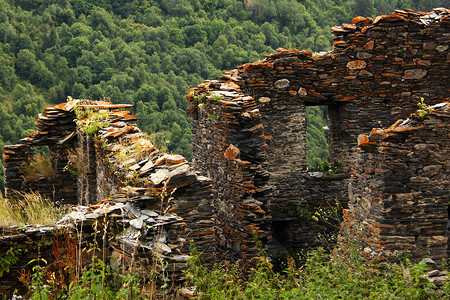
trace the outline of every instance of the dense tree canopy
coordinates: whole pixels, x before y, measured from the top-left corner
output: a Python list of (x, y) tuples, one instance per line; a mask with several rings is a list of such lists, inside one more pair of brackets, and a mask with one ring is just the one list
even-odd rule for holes
[(139, 124), (141, 128), (155, 136), (169, 150), (190, 157), (190, 123), (185, 111), (187, 106), (184, 98), (189, 88), (205, 79), (217, 77), (224, 71), (243, 63), (260, 59), (262, 54), (273, 53), (277, 47), (305, 49), (316, 51), (331, 49), (329, 27), (350, 21), (351, 17), (359, 14), (370, 15), (392, 12), (396, 8), (404, 7), (419, 10), (427, 10), (444, 4), (445, 0), (319, 0), (114, 0), (0, 0), (0, 145), (15, 143), (34, 128), (33, 121), (45, 105), (62, 102), (70, 95), (75, 98), (110, 98), (113, 103), (135, 103), (135, 111), (140, 118)]

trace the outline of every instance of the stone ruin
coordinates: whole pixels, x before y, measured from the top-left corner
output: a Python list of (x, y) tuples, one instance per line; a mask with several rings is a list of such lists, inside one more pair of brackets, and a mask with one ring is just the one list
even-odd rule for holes
[[(418, 259), (427, 253), (439, 263), (448, 255), (448, 209), (450, 178), (448, 105), (437, 107), (421, 119), (413, 116), (407, 123), (397, 123), (417, 112), (421, 97), (430, 106), (449, 100), (450, 85), (449, 74), (450, 10), (440, 8), (428, 13), (403, 10), (373, 18), (355, 17), (352, 24), (332, 27), (333, 51), (314, 53), (308, 51), (278, 49), (278, 53), (266, 56), (263, 60), (243, 65), (225, 74), (218, 80), (207, 81), (192, 89), (187, 98), (191, 103), (189, 110), (193, 120), (192, 139), (194, 168), (211, 178), (216, 196), (214, 205), (217, 225), (217, 249), (244, 258), (256, 256), (258, 252), (252, 234), (255, 230), (270, 253), (291, 250), (304, 251), (321, 245), (320, 237), (339, 229), (325, 222), (312, 218), (315, 214), (331, 211), (337, 202), (344, 207), (343, 233), (353, 231), (352, 237), (360, 240), (361, 248), (369, 255), (382, 251), (386, 256), (409, 250)], [(326, 105), (328, 113), (328, 141), (331, 164), (341, 162), (343, 173), (332, 176), (316, 176), (308, 170), (306, 158), (306, 106)], [(381, 126), (390, 129), (375, 129)]]
[[(225, 74), (218, 80), (210, 80), (191, 90), (187, 98), (191, 103), (193, 159), (191, 165), (182, 156), (160, 153), (135, 125), (136, 117), (122, 110), (130, 106), (100, 101), (75, 100), (45, 109), (36, 122), (39, 131), (22, 140), (21, 144), (3, 147), (7, 192), (35, 190), (60, 203), (77, 204), (78, 208), (52, 227), (27, 226), (18, 234), (16, 228), (5, 229), (0, 241), (0, 255), (12, 247), (26, 248), (18, 263), (2, 276), (2, 285), (10, 284), (18, 270), (39, 253), (49, 255), (51, 247), (61, 230), (85, 232), (84, 241), (92, 241), (93, 223), (107, 227), (108, 239), (104, 255), (122, 263), (138, 257), (140, 275), (148, 271), (157, 255), (167, 261), (171, 272), (179, 272), (184, 266), (188, 251), (188, 240), (194, 240), (207, 261), (241, 258), (250, 263), (259, 253), (254, 237), (255, 233), (269, 253), (291, 250), (304, 251), (321, 246), (320, 236), (340, 229), (343, 243), (347, 237), (357, 241), (365, 254), (382, 253), (386, 256), (394, 256), (403, 251), (410, 251), (417, 260), (427, 254), (438, 263), (449, 254), (448, 210), (450, 178), (449, 144), (450, 138), (449, 71), (450, 10), (442, 8), (427, 13), (402, 10), (375, 18), (355, 17), (352, 24), (333, 27), (333, 51), (313, 53), (307, 51), (278, 49), (278, 53), (266, 56), (263, 60), (243, 65)], [(306, 106), (326, 105), (328, 113), (328, 143), (331, 163), (341, 162), (343, 173), (331, 176), (309, 172), (306, 161)], [(26, 179), (22, 171), (33, 158), (33, 147), (47, 145), (57, 174), (51, 178)], [(87, 124), (75, 123), (75, 108), (96, 113), (107, 112), (109, 125), (92, 136), (81, 129)], [(311, 216), (334, 209), (336, 205), (343, 206), (343, 222), (338, 228)], [(418, 110), (417, 104), (422, 97), (427, 105)]]
[[(65, 204), (76, 204), (72, 212), (63, 217), (56, 225), (46, 227), (31, 225), (20, 228), (16, 226), (3, 229), (3, 234), (0, 238), (0, 255), (5, 256), (10, 249), (14, 249), (18, 261), (3, 275), (0, 289), (14, 290), (17, 285), (17, 270), (27, 268), (28, 262), (39, 257), (51, 262), (55, 243), (68, 235), (80, 241), (79, 251), (97, 243), (104, 249), (100, 256), (117, 268), (133, 266), (134, 273), (146, 278), (152, 278), (155, 264), (164, 263), (167, 277), (179, 279), (189, 253), (189, 240), (193, 240), (208, 263), (215, 261), (215, 245), (211, 181), (193, 170), (183, 156), (163, 153), (156, 149), (145, 134), (135, 125), (136, 117), (123, 109), (131, 105), (117, 105), (102, 101), (72, 100), (44, 110), (36, 122), (39, 131), (21, 140), (21, 144), (3, 147), (3, 158), (5, 167), (7, 196), (13, 196), (16, 191), (36, 191), (50, 199)], [(24, 175), (24, 170), (33, 158), (33, 148), (42, 145), (49, 146), (50, 160), (56, 171), (54, 178), (47, 180), (43, 176), (30, 180)], [(76, 124), (75, 109), (95, 115), (104, 114), (106, 123), (93, 135), (86, 133), (95, 121), (95, 117)]]

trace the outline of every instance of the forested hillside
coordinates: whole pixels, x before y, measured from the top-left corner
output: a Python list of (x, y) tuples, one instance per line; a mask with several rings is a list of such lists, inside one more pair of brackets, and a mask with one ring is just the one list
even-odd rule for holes
[[(136, 114), (140, 117), (139, 126), (154, 137), (160, 147), (190, 157), (190, 123), (185, 111), (187, 104), (184, 97), (188, 89), (209, 78), (214, 78), (237, 65), (262, 58), (262, 54), (275, 52), (277, 47), (305, 49), (316, 51), (331, 50), (329, 27), (351, 21), (352, 16), (390, 13), (396, 8), (408, 8), (425, 11), (444, 5), (445, 0), (135, 0), (0, 0), (0, 146), (14, 143), (35, 129), (33, 123), (44, 106), (64, 101), (69, 95), (75, 98), (109, 98), (114, 103), (134, 103)], [(321, 145), (324, 139), (322, 110), (314, 110), (310, 119), (316, 122)]]

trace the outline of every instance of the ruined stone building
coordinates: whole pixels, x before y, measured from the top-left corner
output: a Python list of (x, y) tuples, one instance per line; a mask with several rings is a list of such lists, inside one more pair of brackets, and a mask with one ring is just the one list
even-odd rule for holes
[[(278, 53), (266, 56), (263, 60), (243, 65), (225, 74), (218, 80), (210, 80), (193, 89), (188, 97), (193, 124), (193, 166), (212, 179), (216, 195), (215, 210), (217, 226), (218, 246), (232, 251), (241, 258), (258, 255), (252, 234), (255, 230), (270, 251), (301, 250), (320, 245), (318, 238), (333, 229), (325, 222), (315, 220), (314, 214), (329, 211), (337, 201), (345, 207), (343, 233), (350, 232), (363, 242), (361, 246), (367, 253), (383, 251), (387, 255), (406, 250), (421, 258), (428, 250), (437, 261), (448, 255), (448, 208), (450, 179), (448, 106), (440, 107), (444, 112), (431, 112), (422, 119), (414, 117), (407, 125), (373, 132), (373, 128), (388, 127), (416, 112), (421, 98), (429, 105), (449, 101), (450, 89), (449, 71), (450, 11), (442, 8), (426, 13), (398, 10), (391, 15), (384, 15), (374, 18), (355, 17), (352, 24), (333, 27), (333, 51), (313, 54), (307, 51), (278, 49)], [(326, 105), (328, 110), (328, 138), (331, 163), (342, 162), (343, 174), (316, 178), (306, 168), (306, 106)]]
[[(20, 286), (17, 279), (17, 271), (29, 267), (28, 263), (41, 257), (52, 263), (55, 243), (67, 242), (66, 234), (75, 239), (81, 257), (88, 256), (86, 250), (96, 248), (95, 242), (103, 249), (98, 255), (117, 269), (130, 270), (133, 266), (133, 274), (146, 278), (152, 278), (155, 265), (164, 264), (168, 278), (177, 280), (185, 267), (189, 252), (189, 241), (193, 240), (208, 263), (216, 260), (211, 181), (194, 170), (183, 156), (164, 153), (157, 150), (148, 138), (135, 124), (136, 117), (125, 110), (131, 105), (118, 105), (102, 101), (73, 100), (46, 108), (36, 121), (38, 131), (21, 140), (21, 144), (5, 146), (3, 152), (6, 180), (6, 192), (8, 197), (14, 197), (16, 191), (23, 192), (35, 191), (56, 202), (79, 205), (53, 226), (27, 225), (19, 231), (18, 227), (3, 228), (0, 237), (0, 257), (7, 256), (11, 248), (19, 260), (5, 272), (0, 273), (0, 292), (10, 293)], [(35, 149), (39, 146), (47, 146), (54, 172), (50, 178), (48, 173), (41, 174), (40, 166), (28, 171), (36, 159)]]
[[(249, 261), (259, 253), (254, 237), (255, 233), (270, 253), (291, 250), (302, 251), (317, 247), (330, 232), (340, 230), (343, 241), (349, 237), (357, 240), (365, 254), (383, 253), (389, 256), (408, 250), (418, 259), (428, 253), (438, 262), (449, 253), (448, 205), (450, 198), (450, 85), (449, 74), (450, 10), (441, 8), (428, 13), (399, 10), (373, 19), (356, 17), (351, 24), (333, 27), (333, 51), (320, 53), (281, 49), (259, 61), (243, 65), (225, 74), (219, 80), (210, 80), (192, 89), (187, 98), (191, 103), (193, 160), (190, 164), (182, 156), (159, 152), (135, 124), (136, 117), (123, 109), (130, 107), (101, 101), (75, 100), (45, 109), (36, 122), (39, 130), (15, 145), (5, 146), (3, 150), (7, 192), (35, 190), (58, 202), (85, 205), (67, 216), (56, 227), (26, 229), (24, 233), (0, 237), (0, 255), (14, 245), (32, 249), (35, 240), (62, 227), (91, 226), (95, 220), (107, 219), (112, 235), (108, 242), (108, 255), (123, 259), (133, 256), (137, 248), (143, 270), (156, 253), (162, 253), (174, 271), (182, 269), (188, 252), (188, 241), (193, 239), (208, 261), (213, 262), (217, 256), (240, 258)], [(306, 106), (326, 105), (328, 114), (328, 142), (331, 163), (341, 162), (343, 173), (319, 176), (306, 169)], [(47, 145), (55, 172), (52, 176), (25, 177), (25, 170), (33, 159), (33, 147)], [(343, 206), (343, 224), (330, 224), (324, 216)], [(30, 260), (30, 252), (19, 261), (24, 265)]]

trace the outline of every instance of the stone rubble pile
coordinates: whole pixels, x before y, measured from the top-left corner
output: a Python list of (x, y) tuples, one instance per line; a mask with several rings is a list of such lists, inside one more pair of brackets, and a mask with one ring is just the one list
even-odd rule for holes
[(58, 225), (73, 224), (80, 230), (84, 228), (91, 227), (96, 223), (107, 224), (105, 229), (100, 224), (99, 235), (105, 234), (101, 230), (107, 230), (107, 235), (113, 239), (109, 241), (112, 258), (110, 262), (115, 268), (126, 266), (130, 268), (134, 264), (136, 275), (143, 277), (150, 278), (153, 269), (153, 264), (157, 264), (156, 269), (163, 267), (161, 261), (166, 261), (166, 271), (179, 277), (181, 270), (185, 268), (185, 263), (189, 256), (181, 251), (186, 240), (184, 237), (186, 224), (181, 217), (174, 215), (166, 215), (156, 210), (139, 209), (134, 201), (119, 197), (115, 199), (110, 199), (106, 202), (85, 207), (80, 206), (74, 211), (66, 215), (57, 223)]

